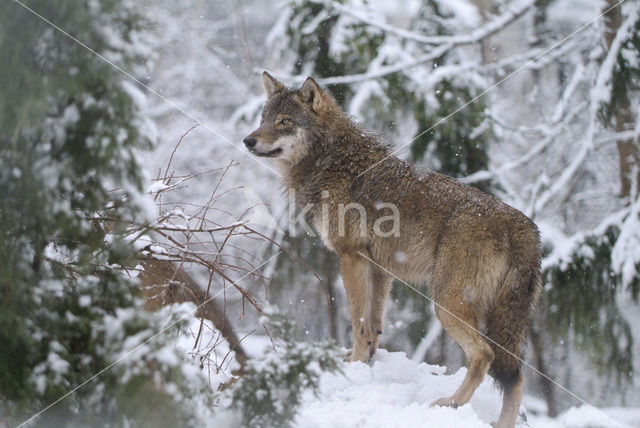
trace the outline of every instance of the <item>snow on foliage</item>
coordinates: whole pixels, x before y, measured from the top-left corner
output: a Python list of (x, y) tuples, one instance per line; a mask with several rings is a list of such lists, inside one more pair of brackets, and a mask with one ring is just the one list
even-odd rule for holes
[(291, 427), (303, 394), (306, 390), (317, 391), (318, 381), (323, 372), (334, 372), (338, 370), (339, 353), (333, 345), (327, 342), (315, 344), (298, 341), (294, 336), (294, 326), (287, 318), (279, 314), (272, 308), (267, 308), (262, 320), (276, 339), (273, 348), (267, 348), (265, 355), (250, 361), (245, 368), (243, 375), (233, 392), (233, 406), (241, 411), (244, 425), (259, 427)]
[[(14, 27), (0, 41), (6, 75), (19, 75), (22, 83), (0, 79), (2, 98), (0, 108), (0, 189), (2, 196), (0, 247), (4, 258), (0, 268), (1, 311), (0, 334), (0, 400), (2, 404), (0, 424), (17, 425), (39, 415), (37, 422), (57, 426), (124, 425), (166, 417), (166, 423), (180, 425), (197, 418), (188, 412), (185, 398), (205, 384), (203, 375), (198, 380), (181, 369), (184, 356), (174, 351), (172, 342), (161, 337), (148, 341), (167, 321), (178, 321), (186, 308), (166, 309), (157, 315), (144, 310), (137, 283), (126, 275), (127, 266), (135, 260), (135, 250), (127, 240), (127, 225), (144, 220), (150, 202), (141, 192), (142, 177), (135, 151), (149, 145), (142, 111), (144, 93), (122, 81), (127, 77), (94, 54), (101, 53), (120, 67), (136, 73), (139, 56), (149, 54), (143, 45), (144, 20), (132, 2), (111, 0), (107, 1), (54, 1), (31, 5), (35, 12), (67, 29), (93, 49), (93, 53), (57, 30), (18, 3), (4, 4), (0, 24), (4, 28)], [(174, 333), (185, 325), (177, 322), (167, 330)], [(163, 411), (150, 411), (158, 405)]]

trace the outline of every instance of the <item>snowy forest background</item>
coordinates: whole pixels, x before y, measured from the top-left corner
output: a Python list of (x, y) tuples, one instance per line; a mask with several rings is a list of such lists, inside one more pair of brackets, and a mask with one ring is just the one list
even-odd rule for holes
[[(545, 287), (528, 340), (526, 362), (547, 377), (525, 367), (525, 401), (531, 426), (598, 426), (555, 417), (585, 401), (602, 409), (637, 408), (640, 401), (640, 198), (640, 5), (638, 1), (543, 0), (279, 1), (58, 0), (45, 2), (4, 0), (0, 5), (0, 324), (0, 426), (17, 426), (46, 408), (26, 426), (84, 426), (96, 422), (118, 426), (223, 426), (243, 423), (252, 426), (316, 426), (295, 413), (315, 399), (303, 390), (323, 390), (322, 373), (347, 370), (340, 361), (341, 347), (350, 347), (350, 321), (336, 257), (302, 229), (288, 230), (290, 207), (271, 165), (246, 153), (240, 141), (258, 124), (264, 98), (259, 75), (264, 69), (292, 87), (314, 75), (365, 128), (381, 134), (401, 157), (458, 178), (500, 198), (532, 217), (541, 230)], [(398, 282), (388, 303), (380, 348), (407, 353), (395, 367), (421, 362), (443, 366), (452, 374), (465, 365), (463, 352), (443, 332), (428, 301)], [(640, 426), (640, 410), (623, 420), (630, 426)], [(399, 357), (383, 352), (382, 363)]]

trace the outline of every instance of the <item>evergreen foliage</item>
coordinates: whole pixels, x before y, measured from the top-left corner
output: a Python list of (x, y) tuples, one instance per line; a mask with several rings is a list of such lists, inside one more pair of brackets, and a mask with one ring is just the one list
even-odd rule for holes
[[(155, 316), (143, 311), (135, 280), (125, 278), (122, 269), (130, 264), (136, 249), (127, 240), (126, 223), (145, 220), (145, 205), (140, 193), (142, 180), (134, 151), (150, 144), (147, 124), (138, 111), (142, 93), (117, 70), (16, 3), (4, 2), (0, 8), (0, 55), (3, 59), (0, 87), (0, 249), (0, 404), (10, 421), (22, 422), (134, 349), (174, 316), (170, 310)], [(122, 425), (130, 423), (140, 426), (175, 426), (187, 423), (191, 417), (178, 405), (184, 398), (185, 380), (172, 349), (159, 338), (101, 374), (46, 412), (41, 421), (48, 426)], [(31, 4), (34, 10), (119, 66), (131, 70), (144, 52), (142, 21), (129, 2), (117, 0), (100, 1), (58, 0)]]
[[(620, 311), (617, 298), (624, 287), (621, 274), (612, 269), (612, 250), (620, 233), (619, 228), (611, 226), (602, 236), (588, 236), (580, 247), (570, 255), (567, 261), (553, 266), (545, 271), (545, 280), (550, 286), (546, 288), (540, 303), (541, 307), (548, 308), (545, 321), (557, 338), (565, 338), (568, 332), (572, 334), (574, 346), (586, 355), (602, 370), (614, 376), (619, 385), (631, 378), (633, 371), (633, 338), (629, 324)], [(636, 275), (628, 285), (636, 301), (640, 287), (640, 279)], [(635, 269), (640, 271), (640, 263)]]
[(262, 323), (267, 326), (275, 340), (274, 348), (269, 347), (264, 358), (249, 361), (241, 380), (233, 390), (233, 407), (241, 410), (244, 425), (258, 428), (275, 427), (289, 427), (293, 424), (297, 409), (306, 390), (317, 391), (320, 375), (324, 372), (338, 372), (341, 358), (339, 351), (331, 342), (308, 343), (297, 341), (294, 322), (270, 308), (261, 319)]

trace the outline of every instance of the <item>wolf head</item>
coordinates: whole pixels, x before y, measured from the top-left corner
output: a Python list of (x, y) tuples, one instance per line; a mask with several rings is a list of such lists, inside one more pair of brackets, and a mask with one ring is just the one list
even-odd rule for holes
[(263, 110), (260, 126), (249, 135), (243, 139), (244, 144), (254, 155), (274, 158), (278, 160), (290, 163), (296, 163), (308, 153), (311, 144), (309, 136), (313, 129), (318, 129), (317, 125), (331, 113), (337, 106), (335, 102), (311, 77), (307, 78), (301, 88), (293, 90), (287, 88), (265, 71), (261, 77), (267, 98), (266, 104)]

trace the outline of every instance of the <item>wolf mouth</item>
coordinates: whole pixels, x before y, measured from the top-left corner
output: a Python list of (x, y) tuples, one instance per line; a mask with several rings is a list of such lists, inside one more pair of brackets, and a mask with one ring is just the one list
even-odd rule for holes
[(254, 149), (251, 149), (251, 151), (254, 155), (262, 157), (275, 157), (281, 153), (282, 152), (282, 148), (278, 148), (265, 152), (261, 152)]

